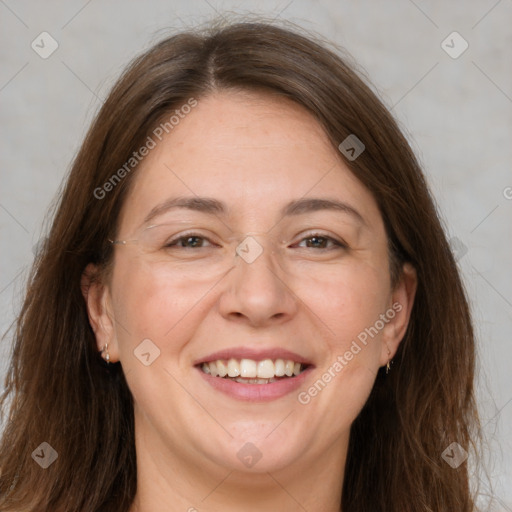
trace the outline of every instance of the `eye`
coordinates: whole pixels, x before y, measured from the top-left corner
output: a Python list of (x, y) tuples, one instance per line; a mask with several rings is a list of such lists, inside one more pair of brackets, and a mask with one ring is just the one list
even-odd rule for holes
[(189, 234), (183, 235), (167, 243), (165, 246), (167, 248), (175, 247), (180, 248), (192, 248), (190, 249), (199, 248), (203, 248), (207, 246), (213, 246), (213, 244), (205, 237), (193, 233)]
[[(324, 249), (347, 248), (346, 244), (343, 243), (331, 237), (320, 234), (314, 234), (302, 239), (298, 246), (309, 248)], [(307, 242), (304, 247), (303, 242)]]

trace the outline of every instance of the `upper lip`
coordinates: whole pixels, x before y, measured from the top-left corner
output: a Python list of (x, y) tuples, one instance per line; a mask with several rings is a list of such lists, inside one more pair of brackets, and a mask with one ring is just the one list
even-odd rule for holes
[(207, 362), (219, 360), (228, 360), (233, 358), (238, 360), (245, 359), (249, 359), (257, 361), (268, 359), (274, 360), (278, 359), (289, 360), (306, 365), (312, 365), (311, 361), (305, 357), (292, 351), (286, 350), (278, 347), (263, 349), (256, 349), (248, 347), (235, 347), (218, 351), (197, 359), (193, 364), (196, 365)]

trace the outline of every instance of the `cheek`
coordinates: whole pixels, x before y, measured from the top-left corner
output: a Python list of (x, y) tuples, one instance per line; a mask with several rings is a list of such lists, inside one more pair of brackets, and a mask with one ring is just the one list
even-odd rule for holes
[(317, 309), (323, 323), (329, 327), (326, 336), (326, 350), (317, 379), (310, 388), (304, 390), (301, 403), (309, 404), (328, 418), (337, 429), (349, 426), (359, 413), (371, 392), (380, 363), (381, 341), (384, 324), (380, 317), (387, 311), (390, 290), (388, 274), (378, 266), (359, 262), (355, 262), (333, 276), (330, 280), (323, 283), (323, 292), (315, 295), (311, 300), (318, 304)]
[[(364, 335), (379, 319), (381, 314), (385, 312), (388, 305), (390, 290), (388, 273), (381, 268), (362, 261), (349, 261), (346, 265), (340, 266), (330, 272), (326, 272), (322, 277), (317, 276), (303, 279), (297, 281), (297, 294), (308, 308), (316, 315), (325, 332), (331, 351), (343, 352), (348, 349), (352, 341), (358, 338), (364, 339)], [(373, 339), (378, 336), (374, 334)]]
[(156, 271), (134, 258), (121, 261), (116, 266), (114, 297), (114, 315), (118, 324), (117, 333), (121, 352), (133, 351), (142, 340), (150, 339), (163, 351), (177, 352), (186, 341), (197, 323), (197, 318), (193, 321), (195, 312), (204, 301), (211, 283), (183, 280), (178, 279), (163, 268)]

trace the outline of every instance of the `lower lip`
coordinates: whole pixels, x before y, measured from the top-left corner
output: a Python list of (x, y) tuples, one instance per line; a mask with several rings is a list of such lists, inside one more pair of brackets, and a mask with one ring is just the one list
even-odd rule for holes
[(214, 377), (204, 372), (199, 368), (197, 369), (208, 384), (217, 390), (222, 392), (234, 398), (245, 401), (264, 402), (278, 399), (287, 395), (297, 390), (304, 382), (313, 368), (309, 367), (297, 376), (278, 380), (274, 382), (266, 384), (246, 384), (237, 382), (228, 378)]

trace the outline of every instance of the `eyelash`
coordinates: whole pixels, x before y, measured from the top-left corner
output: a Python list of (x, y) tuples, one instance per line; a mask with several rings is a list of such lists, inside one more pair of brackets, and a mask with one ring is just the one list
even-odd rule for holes
[[(329, 248), (320, 248), (324, 250), (343, 249), (348, 249), (347, 244), (332, 237), (321, 233), (313, 233), (301, 239), (299, 243), (313, 238), (317, 238), (324, 239), (333, 244), (333, 247)], [(177, 247), (179, 242), (191, 238), (197, 238), (208, 241), (211, 244), (213, 244), (208, 238), (197, 233), (191, 232), (192, 233), (187, 233), (171, 240), (165, 245), (165, 248)], [(181, 249), (194, 249), (194, 247), (183, 247), (182, 245)], [(198, 249), (203, 249), (206, 247), (198, 247)]]

